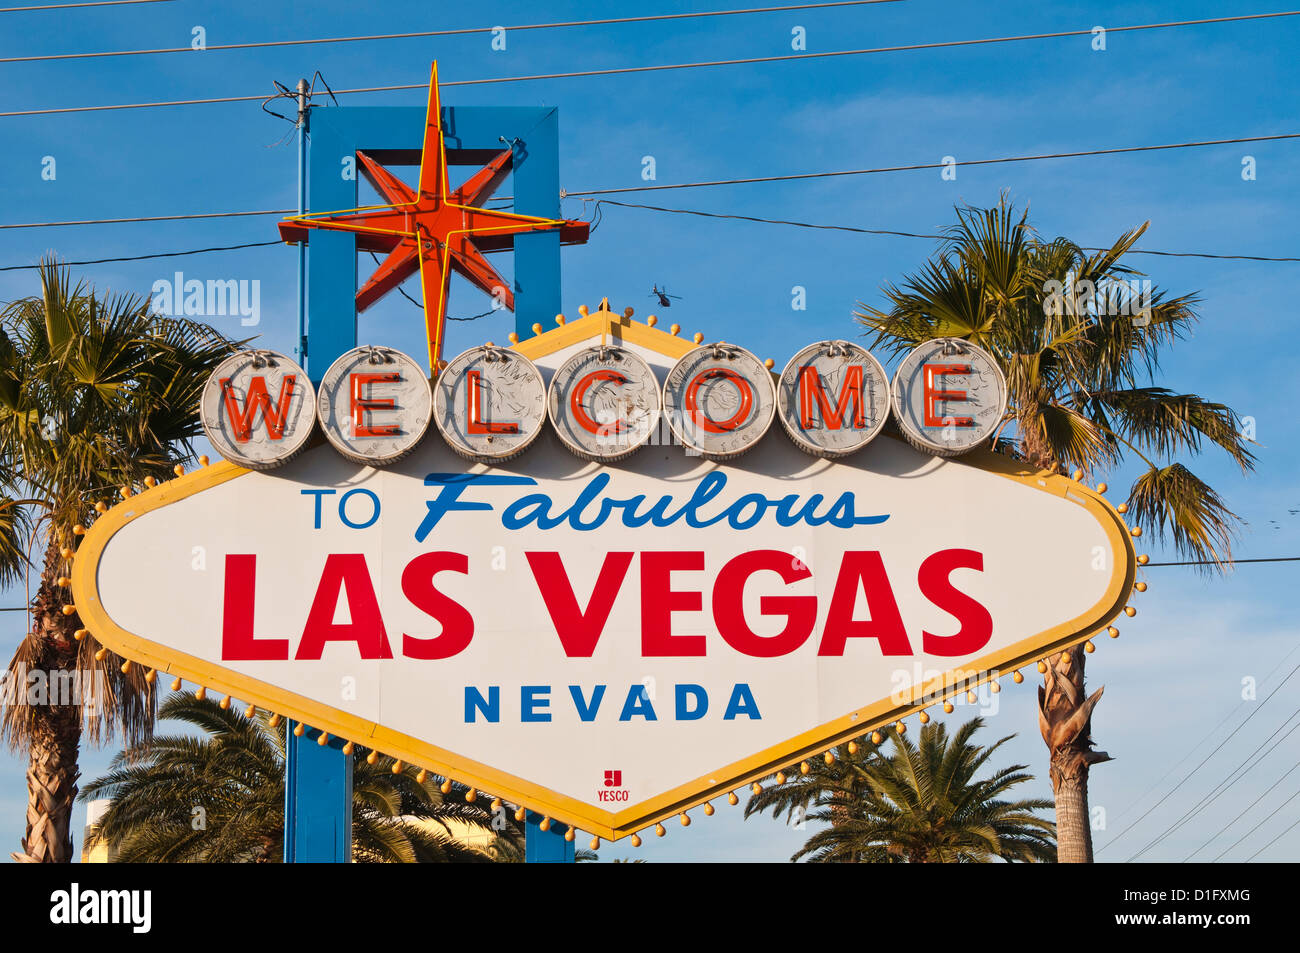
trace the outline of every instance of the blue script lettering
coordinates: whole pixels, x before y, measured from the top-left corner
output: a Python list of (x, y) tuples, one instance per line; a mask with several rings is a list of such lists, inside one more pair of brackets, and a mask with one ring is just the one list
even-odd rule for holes
[[(843, 528), (884, 523), (890, 515), (857, 515), (855, 494), (845, 491), (827, 506), (824, 495), (815, 493), (803, 500), (797, 493), (773, 499), (758, 493), (747, 493), (734, 500), (709, 506), (726, 489), (727, 475), (714, 470), (700, 479), (687, 499), (678, 506), (674, 497), (666, 494), (649, 505), (644, 493), (621, 499), (604, 496), (612, 478), (608, 473), (598, 473), (587, 482), (573, 502), (556, 509), (556, 502), (547, 494), (538, 492), (522, 495), (506, 506), (500, 518), (505, 529), (518, 530), (533, 524), (545, 531), (565, 525), (575, 530), (586, 531), (598, 528), (612, 518), (631, 529), (646, 526), (667, 527), (679, 523), (698, 529), (724, 523), (736, 530), (751, 529), (770, 514), (777, 526), (790, 527), (801, 523), (811, 526), (827, 525)], [(427, 512), (415, 532), (415, 539), (422, 542), (448, 512), (492, 509), (492, 504), (460, 500), (462, 492), (471, 484), (490, 486), (537, 486), (535, 479), (517, 476), (432, 473), (425, 477), (425, 486), (441, 486), (438, 496), (427, 502)]]

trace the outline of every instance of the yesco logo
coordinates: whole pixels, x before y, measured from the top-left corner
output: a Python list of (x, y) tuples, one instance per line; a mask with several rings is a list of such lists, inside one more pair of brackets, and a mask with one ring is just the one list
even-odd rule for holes
[(148, 933), (151, 928), (151, 890), (139, 890), (81, 889), (75, 881), (68, 890), (56, 890), (51, 895), (50, 923), (59, 925), (130, 925), (134, 933)]
[(214, 370), (203, 392), (201, 416), (207, 437), (226, 459), (251, 469), (270, 469), (284, 464), (305, 446), (317, 424), (331, 444), (346, 458), (380, 468), (407, 456), (433, 427), (458, 455), (478, 463), (499, 464), (523, 453), (549, 425), (567, 449), (586, 460), (604, 463), (621, 460), (647, 444), (662, 420), (688, 453), (717, 461), (733, 459), (753, 448), (776, 420), (800, 450), (822, 458), (844, 457), (862, 450), (881, 432), (891, 412), (903, 436), (915, 447), (935, 456), (956, 456), (987, 442), (1004, 420), (1007, 386), (994, 358), (978, 347), (957, 338), (921, 343), (902, 360), (891, 385), (882, 366), (869, 352), (850, 342), (826, 341), (803, 348), (777, 376), (747, 350), (721, 342), (692, 348), (660, 379), (634, 351), (606, 343), (579, 350), (555, 370), (548, 387), (540, 370), (521, 352), (491, 345), (470, 349), (440, 367), (432, 386), (415, 360), (392, 349), (366, 345), (344, 354), (323, 374), (318, 394), (302, 368), (285, 356), (265, 350), (235, 353)]

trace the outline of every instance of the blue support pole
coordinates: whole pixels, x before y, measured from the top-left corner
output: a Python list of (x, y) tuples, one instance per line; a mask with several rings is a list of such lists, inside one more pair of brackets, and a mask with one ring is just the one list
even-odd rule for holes
[[(502, 139), (513, 143), (514, 209), (523, 214), (559, 218), (558, 115), (554, 108), (444, 107), (443, 125), (451, 161), (480, 164), (503, 150)], [(319, 211), (342, 210), (357, 206), (356, 180), (340, 174), (346, 160), (362, 150), (383, 163), (418, 162), (426, 110), (415, 107), (331, 107), (310, 110), (312, 124), (304, 180), (310, 208)], [(309, 731), (300, 739), (289, 734), (286, 770), (286, 861), (347, 861), (350, 854), (351, 759), (335, 744), (318, 746)], [(334, 359), (357, 345), (357, 254), (353, 235), (317, 229), (312, 236), (300, 304), (303, 364), (315, 382)], [(521, 339), (531, 337), (534, 322), (548, 329), (561, 309), (559, 233), (516, 235), (514, 256), (515, 326)], [(525, 853), (529, 862), (573, 862), (575, 846), (562, 838), (567, 828), (555, 822), (548, 832), (540, 831), (541, 816), (528, 814)]]
[(571, 863), (575, 861), (575, 844), (571, 841), (566, 841), (564, 836), (569, 827), (553, 821), (548, 831), (542, 831), (540, 825), (543, 819), (542, 815), (529, 811), (526, 816), (525, 863)]
[[(296, 722), (286, 721), (285, 804), (284, 862), (348, 863), (351, 858), (352, 757), (342, 752), (343, 741), (334, 738), (327, 746), (318, 744), (319, 730), (305, 731), (301, 737), (294, 734)], [(299, 245), (299, 358), (307, 372), (319, 369), (314, 376), (316, 381), (335, 358), (355, 346), (355, 320), (350, 343), (345, 328), (330, 336), (321, 335), (309, 358), (306, 301), (306, 248)], [(306, 80), (299, 82), (299, 213), (306, 211), (306, 177), (307, 133), (311, 110), (306, 105)]]

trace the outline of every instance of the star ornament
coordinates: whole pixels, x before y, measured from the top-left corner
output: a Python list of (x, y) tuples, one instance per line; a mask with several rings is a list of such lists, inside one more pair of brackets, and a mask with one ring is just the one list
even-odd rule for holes
[(425, 128), (417, 187), (413, 190), (389, 170), (361, 151), (357, 155), (362, 173), (386, 204), (338, 211), (291, 216), (279, 223), (280, 237), (287, 243), (309, 242), (312, 228), (355, 233), (357, 249), (387, 255), (355, 295), (357, 313), (363, 312), (418, 271), (422, 285), (431, 374), (436, 374), (440, 359), (450, 278), (454, 271), (514, 311), (513, 290), (485, 258), (486, 253), (514, 249), (514, 235), (558, 230), (564, 244), (586, 243), (590, 227), (585, 222), (537, 217), (482, 207), (510, 171), (514, 150), (506, 148), (455, 190), (449, 188), (447, 158), (435, 61), (432, 66)]

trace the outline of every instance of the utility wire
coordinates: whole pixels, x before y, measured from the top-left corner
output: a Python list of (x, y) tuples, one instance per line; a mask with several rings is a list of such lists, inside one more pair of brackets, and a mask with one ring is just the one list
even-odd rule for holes
[[(561, 197), (580, 197), (639, 191), (680, 189), (726, 185), (760, 183), (943, 168), (947, 164), (922, 164), (851, 170), (840, 170), (736, 179), (667, 184), (627, 188), (561, 192)], [(1114, 148), (1063, 153), (999, 157), (953, 163), (968, 166), (1157, 151), (1242, 143), (1300, 139), (1299, 133)], [(293, 214), (293, 210), (260, 210), (255, 211), (203, 213), (158, 216), (0, 224), (0, 230), (180, 220), (190, 219)], [(875, 230), (885, 234), (896, 234), (908, 237), (929, 237), (914, 233)], [(1167, 253), (1173, 255), (1194, 255), (1201, 258), (1200, 253)], [(675, 211), (652, 206), (643, 206), (654, 210)], [(838, 225), (837, 230), (859, 230)], [(779, 224), (801, 224), (783, 221)], [(613, 205), (613, 200), (603, 200)]]
[[(1155, 790), (1193, 755), (1207, 744), (1212, 743), (1208, 737), (1200, 740), (1189, 749), (1184, 756), (1175, 763), (1116, 817), (1116, 823), (1125, 816)], [(1260, 680), (1259, 684), (1266, 684), (1272, 677), (1300, 648), (1298, 643)], [(1219, 728), (1224, 728), (1248, 702), (1243, 697), (1228, 715), (1220, 720)]]
[[(835, 57), (960, 47), (1092, 35), (1090, 28), (1081, 30), (903, 45), (862, 49), (796, 53), (762, 57), (618, 68), (506, 77), (499, 77), (443, 82), (440, 86), (449, 87), (667, 71)], [(257, 95), (138, 103), (64, 107), (0, 112), (0, 118), (20, 116), (193, 105), (263, 100), (265, 96)], [(1300, 15), (1300, 10), (1271, 13), (1111, 27), (1107, 28), (1108, 33), (1162, 29)], [(420, 89), (427, 88), (427, 83), (418, 83), (342, 89), (336, 91), (338, 95)]]
[(1265, 850), (1283, 837), (1296, 827), (1300, 825), (1300, 819), (1299, 819), (1267, 843), (1261, 848), (1249, 857), (1246, 862), (1249, 862)]
[(91, 0), (91, 2), (80, 2), (0, 8), (0, 13), (13, 13), (89, 7), (130, 5), (143, 3), (173, 2), (173, 0)]
[(1209, 754), (1189, 772), (1161, 799), (1157, 801), (1132, 823), (1104, 845), (1098, 848), (1098, 853), (1114, 845), (1172, 795), (1207, 763), (1231, 738), (1235, 736), (1300, 669), (1299, 663), (1288, 674), (1250, 714), (1217, 745), (1210, 750)]
[[(598, 212), (599, 206), (606, 205), (720, 219), (729, 219), (766, 224), (784, 225), (804, 228), (936, 240), (947, 240), (947, 235), (878, 229), (765, 218), (738, 214), (715, 213), (692, 209), (672, 208), (624, 202), (608, 199), (600, 199), (595, 202)], [(1190, 252), (1174, 252), (1138, 249), (1130, 249), (1128, 254), (1145, 254), (1162, 256), (1279, 262), (1300, 262), (1300, 257), (1283, 257), (1230, 255)], [(1083, 246), (1085, 251), (1108, 251), (1104, 248)]]
[[(1236, 775), (1238, 778), (1246, 773), (1242, 769), (1256, 754), (1272, 741), (1293, 718), (1300, 714), (1300, 708), (1296, 708), (1271, 735), (1247, 756), (1245, 760), (1230, 772), (1226, 778), (1212, 787), (1210, 793), (1202, 797), (1192, 808), (1187, 811), (1176, 821), (1129, 858), (1126, 862), (1130, 863), (1136, 860), (1149, 850), (1157, 845), (1198, 813), (1205, 805), (1209, 803), (1222, 793), (1224, 782)], [(1265, 699), (1265, 703), (1276, 693), (1276, 689)], [(1263, 707), (1263, 702), (1261, 705), (1253, 711), (1252, 715), (1257, 712)], [(1215, 753), (1216, 749), (1211, 751), (1211, 755), (1207, 756), (1206, 760)], [(1243, 727), (1249, 720), (1249, 716), (1242, 724)], [(1295, 730), (1295, 726), (1291, 730)]]
[[(1300, 762), (1297, 762), (1230, 822), (1218, 831), (1198, 848), (1186, 857), (1183, 862), (1188, 862), (1198, 853), (1223, 834), (1233, 826), (1271, 792), (1284, 780), (1300, 767)], [(1215, 857), (1212, 862), (1216, 862), (1243, 841), (1261, 825), (1257, 825)], [(1263, 820), (1268, 820), (1271, 814)]]
[[(1300, 727), (1300, 722), (1292, 726), (1273, 747), (1251, 762), (1255, 755), (1264, 748), (1291, 719), (1289, 719), (1252, 752), (1242, 764), (1232, 771), (1203, 797), (1194, 808), (1148, 846), (1154, 847), (1189, 821), (1224, 794), (1241, 779), (1268, 757), (1268, 755)], [(1300, 714), (1299, 708), (1291, 717)], [(1141, 855), (1140, 851), (1132, 860)]]
[(199, 52), (189, 46), (179, 47), (36, 55), (0, 58), (0, 63), (7, 63), (200, 52), (377, 41), (401, 39), (440, 37), (489, 33), (499, 29), (507, 33), (524, 31), (719, 17), (904, 2), (906, 0), (837, 0), (837, 2), (822, 2), (791, 5), (651, 15), (590, 20), (449, 29), (430, 31), (236, 43), (207, 45)]
[(1298, 139), (1300, 133), (1174, 143), (1004, 157), (883, 167), (704, 181), (581, 191), (563, 192), (561, 197), (576, 197), (639, 192), (749, 184), (875, 174), (893, 172), (942, 169), (958, 166), (979, 166), (1022, 162), (1148, 152), (1188, 148), (1199, 148), (1220, 145)]
[[(182, 251), (165, 252), (133, 256), (103, 258), (78, 261), (59, 261), (60, 265), (72, 266), (181, 257), (212, 252), (234, 250), (284, 244), (279, 240), (223, 246), (218, 246)], [(0, 272), (24, 270), (36, 270), (42, 267), (39, 263), (32, 265), (13, 265), (0, 267)]]
[(297, 214), (295, 209), (199, 213), (140, 217), (130, 217), (103, 219), (26, 223), (0, 224), (0, 229), (21, 229), (43, 227), (59, 227), (169, 221), (252, 216)]
[[(1256, 563), (1269, 563), (1292, 562), (1300, 561), (1300, 555), (1290, 557), (1277, 557), (1242, 559), (1231, 559), (1224, 561), (1230, 566), (1239, 564)], [(1189, 561), (1165, 562), (1149, 562), (1145, 568), (1199, 565), (1221, 565), (1213, 560), (1191, 560)]]

